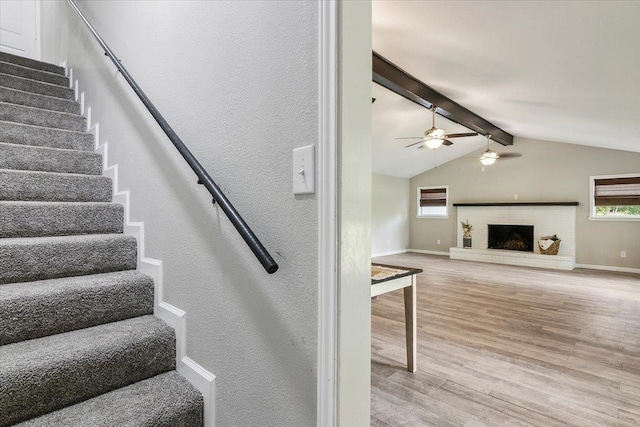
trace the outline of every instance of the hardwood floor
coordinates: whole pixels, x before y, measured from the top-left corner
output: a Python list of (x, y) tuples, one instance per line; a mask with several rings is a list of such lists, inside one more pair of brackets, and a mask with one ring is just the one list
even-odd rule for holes
[(450, 260), (446, 257), (409, 253), (375, 258), (375, 262), (420, 268), (425, 271), (418, 276), (418, 373), (406, 372), (405, 334), (402, 290), (379, 296), (372, 304), (372, 388), (371, 425), (376, 426), (579, 426), (640, 426), (640, 275), (584, 270), (568, 272)]

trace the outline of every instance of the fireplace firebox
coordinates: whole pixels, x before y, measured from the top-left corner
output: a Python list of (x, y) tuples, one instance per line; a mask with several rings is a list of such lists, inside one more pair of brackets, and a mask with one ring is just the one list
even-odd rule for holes
[(534, 225), (510, 225), (488, 224), (488, 249), (496, 249), (533, 252), (534, 244), (533, 245)]

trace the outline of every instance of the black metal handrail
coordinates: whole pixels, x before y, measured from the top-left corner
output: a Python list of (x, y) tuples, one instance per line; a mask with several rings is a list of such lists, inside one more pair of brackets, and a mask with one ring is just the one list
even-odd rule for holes
[(173, 144), (198, 177), (198, 183), (205, 186), (213, 198), (213, 202), (219, 205), (261, 264), (270, 275), (278, 270), (278, 265), (228, 199), (175, 132), (135, 81), (79, 9), (73, 0), (67, 0), (71, 6), (87, 26), (100, 45), (122, 75)]

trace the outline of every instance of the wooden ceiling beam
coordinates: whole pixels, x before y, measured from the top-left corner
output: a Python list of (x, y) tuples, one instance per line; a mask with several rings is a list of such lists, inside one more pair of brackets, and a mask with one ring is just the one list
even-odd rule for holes
[(457, 103), (406, 72), (377, 53), (373, 51), (373, 81), (407, 99), (429, 110), (434, 104), (437, 108), (436, 113), (448, 119), (483, 135), (490, 134), (491, 139), (505, 146), (513, 144), (513, 136)]

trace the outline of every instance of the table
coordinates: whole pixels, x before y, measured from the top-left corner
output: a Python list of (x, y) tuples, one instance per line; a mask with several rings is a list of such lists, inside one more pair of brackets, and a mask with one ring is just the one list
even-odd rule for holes
[(424, 270), (414, 268), (372, 263), (371, 268), (371, 297), (372, 297), (403, 288), (404, 296), (405, 322), (406, 336), (407, 362), (407, 370), (410, 372), (416, 372), (417, 368), (417, 325), (416, 292), (417, 274)]

